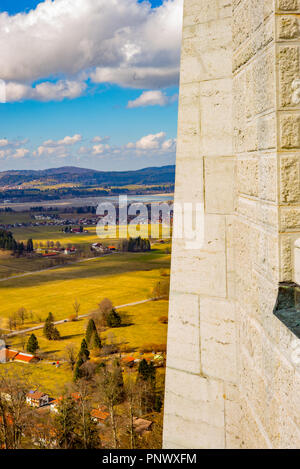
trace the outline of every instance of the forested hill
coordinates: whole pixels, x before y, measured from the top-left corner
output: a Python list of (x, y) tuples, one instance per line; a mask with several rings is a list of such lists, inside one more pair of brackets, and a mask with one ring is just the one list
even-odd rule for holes
[(25, 183), (29, 183), (32, 181), (41, 181), (41, 183), (51, 180), (52, 183), (62, 184), (63, 183), (73, 183), (85, 185), (114, 186), (123, 186), (131, 184), (151, 185), (152, 184), (173, 184), (175, 179), (175, 165), (145, 168), (144, 169), (133, 171), (99, 171), (88, 169), (73, 167), (66, 167), (35, 171), (27, 170), (0, 172), (0, 187), (19, 185)]

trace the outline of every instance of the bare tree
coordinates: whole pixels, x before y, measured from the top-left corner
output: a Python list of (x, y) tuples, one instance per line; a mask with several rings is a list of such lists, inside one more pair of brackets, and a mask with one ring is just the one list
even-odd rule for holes
[(136, 383), (132, 373), (129, 373), (127, 377), (125, 389), (128, 408), (128, 422), (127, 429), (129, 433), (130, 437), (130, 449), (135, 449), (136, 445), (135, 444), (135, 440), (134, 419), (134, 415), (136, 404), (136, 396), (137, 398), (136, 389)]
[(76, 316), (76, 319), (78, 319), (79, 314), (81, 307), (81, 306), (77, 299), (76, 299), (73, 304), (73, 308)]
[(16, 315), (16, 313), (14, 313), (10, 315), (8, 319), (8, 326), (11, 331), (14, 330), (16, 330), (18, 325), (18, 319)]
[(26, 342), (27, 344), (27, 339), (26, 334), (21, 334), (19, 337), (20, 341), (20, 345), (23, 351), (25, 350)]
[(92, 421), (91, 417), (91, 413), (90, 390), (89, 386), (86, 380), (82, 379), (78, 380), (75, 386), (75, 390), (78, 396), (77, 404), (78, 408), (79, 416), (79, 425), (78, 432), (81, 442), (83, 449), (95, 449), (101, 447), (100, 436), (96, 424)]
[(119, 448), (118, 428), (116, 409), (116, 405), (119, 404), (119, 384), (115, 373), (111, 372), (104, 366), (95, 379), (96, 385), (96, 397), (99, 402), (105, 405), (108, 409), (110, 416), (110, 421), (112, 434), (113, 446), (114, 450)]
[(65, 351), (66, 359), (70, 366), (72, 371), (74, 370), (74, 368), (76, 361), (77, 353), (75, 345), (72, 343), (71, 343), (66, 346)]
[(26, 308), (22, 307), (17, 311), (17, 314), (16, 314), (20, 321), (22, 325), (23, 325), (27, 317), (27, 312)]
[(104, 298), (99, 305), (98, 310), (93, 313), (92, 317), (97, 327), (105, 327), (107, 323), (107, 317), (109, 313), (113, 310), (113, 305), (111, 301), (107, 298)]
[(25, 431), (31, 420), (30, 416), (31, 410), (26, 404), (26, 396), (28, 389), (27, 382), (23, 377), (17, 376), (11, 377), (5, 374), (0, 377), (0, 439), (5, 449), (17, 449), (21, 448), (22, 439)]

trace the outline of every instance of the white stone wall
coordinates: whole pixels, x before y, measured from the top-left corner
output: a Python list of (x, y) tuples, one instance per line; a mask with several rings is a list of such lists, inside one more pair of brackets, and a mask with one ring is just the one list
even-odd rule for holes
[(202, 249), (186, 251), (184, 241), (174, 239), (173, 249), (164, 434), (165, 448), (294, 448), (300, 446), (300, 369), (293, 358), (300, 342), (273, 314), (279, 282), (297, 280), (299, 249), (293, 245), (300, 236), (300, 29), (300, 0), (224, 0), (185, 0), (181, 71), (176, 187), (175, 201), (180, 202), (203, 202), (205, 209), (205, 241)]
[(203, 249), (187, 250), (183, 240), (174, 239), (173, 244), (166, 394), (164, 436), (165, 448), (223, 448), (237, 445), (238, 435), (239, 408), (236, 402), (237, 382), (236, 326), (234, 296), (234, 252), (232, 238), (235, 203), (235, 178), (236, 166), (233, 151), (232, 125), (232, 10), (230, 2), (223, 0), (185, 0), (181, 70), (176, 186), (175, 201), (179, 203), (189, 202), (194, 203), (203, 202), (205, 207), (205, 238)]

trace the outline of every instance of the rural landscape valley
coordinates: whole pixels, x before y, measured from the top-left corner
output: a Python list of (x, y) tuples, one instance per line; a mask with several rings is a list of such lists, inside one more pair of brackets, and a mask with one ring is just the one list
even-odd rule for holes
[[(162, 414), (163, 408), (171, 244), (170, 237), (150, 237), (151, 218), (139, 226), (140, 234), (134, 238), (129, 237), (126, 226), (117, 226), (123, 237), (108, 234), (102, 241), (97, 235), (97, 224), (100, 218), (96, 213), (96, 204), (85, 205), (86, 199), (75, 196), (73, 205), (68, 192), (68, 202), (61, 205), (49, 202), (48, 188), (39, 206), (28, 202), (27, 190), (16, 202), (11, 200), (12, 183), (16, 192), (15, 180), (6, 180), (1, 189), (3, 202), (0, 206), (0, 331), (1, 335), (0, 356), (0, 444), (5, 449), (28, 448), (62, 448), (66, 449), (95, 448), (160, 448), (162, 443)], [(163, 175), (162, 180), (156, 180), (151, 192), (148, 183), (135, 185), (135, 201), (142, 194), (143, 202), (150, 203), (155, 194), (162, 194), (155, 201), (172, 202), (172, 176), (168, 176), (166, 183)], [(67, 184), (69, 192), (73, 183), (52, 180), (51, 190), (57, 195), (59, 187)], [(111, 184), (106, 184), (106, 192), (111, 194)], [(25, 181), (18, 176), (19, 188)], [(92, 190), (104, 190), (100, 184)], [(81, 187), (86, 189), (81, 179)], [(158, 232), (162, 234), (162, 225)]]

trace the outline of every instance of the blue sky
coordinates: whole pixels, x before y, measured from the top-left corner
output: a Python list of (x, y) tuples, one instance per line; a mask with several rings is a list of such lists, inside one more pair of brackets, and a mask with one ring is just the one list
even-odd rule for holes
[(137, 2), (133, 0), (111, 0), (110, 4), (103, 0), (73, 0), (73, 11), (68, 12), (68, 0), (58, 0), (42, 2), (35, 0), (1, 0), (0, 12), (8, 12), (0, 14), (0, 78), (5, 85), (5, 102), (0, 103), (0, 169), (43, 169), (49, 167), (73, 165), (104, 170), (138, 169), (147, 166), (158, 166), (174, 163), (177, 125), (177, 104), (182, 0), (152, 0), (152, 10), (147, 2)]

